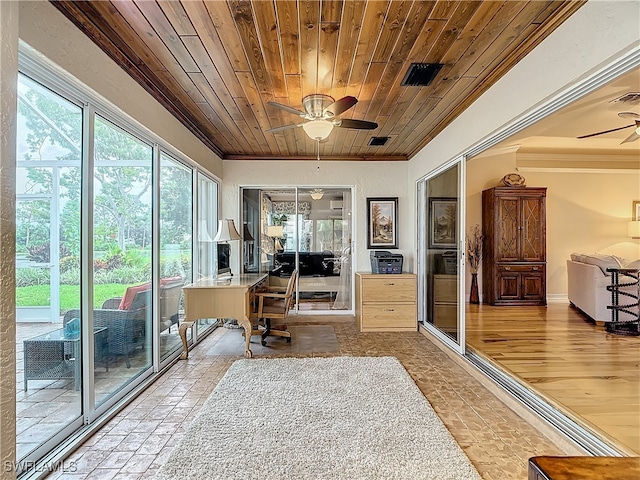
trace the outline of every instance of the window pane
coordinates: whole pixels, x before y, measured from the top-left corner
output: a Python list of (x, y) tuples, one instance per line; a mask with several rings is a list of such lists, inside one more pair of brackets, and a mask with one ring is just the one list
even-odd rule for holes
[[(216, 275), (218, 266), (216, 245), (212, 240), (217, 230), (217, 222), (218, 198), (217, 200), (218, 184), (200, 173), (198, 175), (198, 219), (197, 226), (198, 230), (196, 243), (198, 255), (198, 273), (197, 278), (211, 277)], [(196, 324), (198, 332), (202, 332), (217, 324), (217, 319), (199, 319)]]
[(166, 358), (182, 346), (178, 333), (178, 327), (181, 310), (182, 286), (191, 281), (192, 245), (192, 171), (163, 152), (160, 163), (160, 266), (160, 328), (160, 340), (161, 358)]
[(152, 350), (151, 345), (151, 291), (152, 161), (152, 148), (101, 117), (95, 116), (95, 153), (93, 214), (94, 218), (94, 326), (96, 330), (106, 329), (108, 336), (109, 371), (96, 372), (95, 385), (96, 405), (99, 405), (151, 366)]
[(18, 84), (16, 204), (16, 257), (17, 407), (17, 458), (24, 459), (35, 449), (51, 441), (53, 437), (82, 415), (80, 366), (81, 358), (79, 334), (65, 331), (62, 315), (80, 305), (79, 238), (80, 213), (79, 209), (82, 109), (20, 74)]

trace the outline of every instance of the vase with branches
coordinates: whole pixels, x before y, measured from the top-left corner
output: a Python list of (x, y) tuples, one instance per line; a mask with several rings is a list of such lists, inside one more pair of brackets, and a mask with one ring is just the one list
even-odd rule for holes
[(479, 267), (482, 256), (483, 236), (480, 226), (476, 223), (471, 229), (466, 239), (467, 261), (471, 272), (472, 278), (470, 293), (470, 303), (475, 304), (480, 304), (479, 299), (477, 277)]

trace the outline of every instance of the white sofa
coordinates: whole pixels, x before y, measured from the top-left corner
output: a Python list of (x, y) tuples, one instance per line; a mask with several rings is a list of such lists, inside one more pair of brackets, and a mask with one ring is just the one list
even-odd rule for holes
[[(611, 293), (605, 288), (611, 284), (611, 274), (606, 272), (606, 268), (640, 268), (640, 260), (629, 262), (611, 255), (596, 255), (572, 253), (571, 260), (567, 260), (568, 290), (568, 298), (571, 303), (600, 325), (611, 321), (611, 310), (607, 308), (611, 303)], [(631, 320), (631, 316), (622, 312), (618, 316), (620, 321)], [(621, 297), (620, 303), (628, 303), (632, 300), (627, 297)], [(637, 289), (629, 286), (626, 290), (637, 293)]]

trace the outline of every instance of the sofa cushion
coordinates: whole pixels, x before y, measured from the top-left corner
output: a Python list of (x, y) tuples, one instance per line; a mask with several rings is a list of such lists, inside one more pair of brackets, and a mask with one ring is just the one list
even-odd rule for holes
[(623, 268), (618, 258), (612, 255), (592, 254), (571, 254), (571, 259), (575, 261), (596, 266), (600, 268), (605, 275), (611, 275), (606, 271), (608, 267), (609, 268)]
[(123, 296), (119, 306), (119, 310), (129, 310), (134, 299), (137, 293), (145, 291), (151, 289), (151, 283), (146, 283), (141, 285), (128, 287), (124, 296)]
[(636, 269), (640, 270), (640, 259), (639, 259), (632, 262), (630, 262), (625, 265), (624, 264), (624, 268), (631, 269)]

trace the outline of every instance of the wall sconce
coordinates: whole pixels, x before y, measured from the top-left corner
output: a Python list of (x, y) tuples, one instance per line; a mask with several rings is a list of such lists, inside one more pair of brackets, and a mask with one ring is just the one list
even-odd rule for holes
[(640, 239), (640, 221), (632, 221), (628, 222), (628, 236), (635, 239)]

